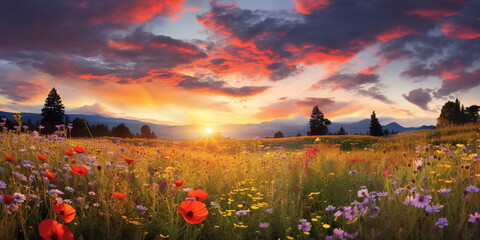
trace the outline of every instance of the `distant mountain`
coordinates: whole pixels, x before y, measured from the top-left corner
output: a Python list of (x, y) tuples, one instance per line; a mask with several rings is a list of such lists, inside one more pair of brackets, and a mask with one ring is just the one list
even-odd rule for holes
[[(76, 118), (85, 119), (91, 125), (102, 124), (106, 124), (110, 129), (115, 126), (121, 123), (125, 123), (133, 133), (139, 132), (141, 127), (146, 124), (150, 126), (152, 130), (156, 132), (163, 128), (167, 127), (169, 125), (163, 125), (143, 122), (138, 120), (133, 120), (121, 118), (115, 118), (98, 115), (71, 114), (67, 114), (71, 122)], [(40, 122), (42, 118), (41, 114), (33, 113), (21, 113), (22, 119), (26, 123), (29, 119), (33, 123)], [(5, 117), (13, 121), (13, 116), (17, 113), (6, 112), (0, 111), (0, 116)]]
[[(275, 132), (280, 131), (286, 136), (294, 136), (298, 133), (305, 136), (309, 129), (308, 118), (304, 116), (299, 116), (291, 119), (278, 119), (266, 122), (245, 124), (227, 124), (215, 126), (213, 131), (219, 131), (224, 137), (239, 138), (268, 137), (273, 137)], [(204, 126), (200, 125), (190, 125), (174, 126), (150, 123), (141, 121), (121, 118), (114, 118), (97, 115), (68, 114), (71, 121), (77, 117), (87, 120), (90, 125), (95, 124), (106, 124), (110, 129), (115, 126), (123, 122), (133, 133), (139, 132), (142, 125), (149, 125), (152, 131), (154, 131), (159, 138), (164, 139), (195, 139), (201, 137), (204, 133)], [(337, 133), (342, 126), (348, 134), (366, 134), (370, 126), (370, 119), (365, 119), (354, 122), (333, 122), (328, 128), (330, 133)], [(436, 126), (404, 127), (395, 122), (392, 122), (382, 127), (388, 131), (403, 132), (424, 129), (434, 129)], [(21, 113), (23, 121), (27, 122), (29, 119), (34, 123), (41, 120), (41, 115), (33, 113)], [(0, 116), (12, 119), (15, 113), (5, 112), (0, 112)]]

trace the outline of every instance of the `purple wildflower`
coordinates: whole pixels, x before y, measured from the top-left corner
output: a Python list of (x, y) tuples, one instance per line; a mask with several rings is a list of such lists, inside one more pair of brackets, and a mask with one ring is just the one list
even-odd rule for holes
[(444, 195), (450, 193), (452, 190), (453, 189), (440, 188), (442, 189), (438, 190), (438, 194), (439, 193)]
[(235, 214), (240, 216), (241, 215), (246, 215), (249, 213), (245, 210), (238, 210), (240, 211), (236, 211)]
[(331, 205), (329, 205), (324, 209), (327, 211), (333, 211), (337, 208)]
[(413, 199), (412, 204), (413, 205), (416, 207), (421, 208), (425, 208), (429, 203), (432, 198), (430, 195), (425, 195), (427, 196), (420, 194), (416, 194), (416, 197)]
[(437, 222), (435, 224), (437, 227), (442, 228), (446, 226), (448, 226), (448, 222), (447, 218), (439, 218)]
[(303, 231), (305, 232), (309, 232), (311, 229), (311, 223), (309, 222), (305, 219), (303, 219), (299, 220), (300, 224), (298, 225), (298, 229)]
[(438, 205), (438, 204), (434, 206), (429, 206), (425, 207), (425, 211), (430, 213), (435, 212), (440, 212), (440, 211), (443, 207), (442, 205)]
[(148, 208), (142, 205), (137, 205), (136, 208), (141, 211), (145, 211), (149, 209)]
[(478, 212), (473, 213), (475, 214), (469, 214), (469, 217), (468, 222), (476, 223), (480, 223), (480, 213)]
[(474, 185), (470, 185), (466, 187), (465, 190), (467, 192), (479, 192), (480, 190), (480, 188), (479, 188)]
[(262, 228), (267, 228), (271, 225), (267, 222), (260, 222), (259, 227)]

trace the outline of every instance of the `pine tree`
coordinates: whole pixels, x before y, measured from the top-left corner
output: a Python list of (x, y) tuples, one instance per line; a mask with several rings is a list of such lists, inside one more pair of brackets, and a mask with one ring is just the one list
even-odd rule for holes
[(347, 134), (344, 128), (343, 127), (342, 125), (340, 129), (337, 133), (337, 135), (346, 135)]
[(369, 134), (372, 136), (382, 136), (383, 134), (382, 126), (380, 125), (379, 121), (376, 117), (375, 111), (374, 110), (371, 116), (370, 129)]
[(65, 115), (64, 108), (65, 108), (60, 97), (55, 88), (53, 88), (50, 92), (48, 96), (45, 101), (44, 107), (42, 109), (42, 114), (41, 112), (42, 118), (41, 122), (44, 127), (43, 133), (50, 134), (55, 131), (55, 126), (63, 123)]
[(318, 106), (315, 106), (312, 111), (311, 118), (309, 122), (310, 128), (308, 135), (325, 135), (328, 133), (328, 129), (327, 125), (328, 125), (332, 124), (330, 120), (325, 118), (323, 113), (319, 110)]

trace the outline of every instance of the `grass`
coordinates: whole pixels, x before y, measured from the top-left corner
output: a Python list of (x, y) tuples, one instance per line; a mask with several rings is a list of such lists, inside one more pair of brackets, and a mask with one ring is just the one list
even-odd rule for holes
[[(480, 187), (480, 169), (478, 161), (480, 141), (479, 124), (444, 129), (415, 131), (387, 138), (351, 135), (347, 136), (300, 137), (277, 139), (214, 140), (209, 138), (193, 141), (187, 141), (96, 139), (48, 139), (28, 133), (2, 132), (0, 137), (0, 180), (6, 184), (6, 188), (0, 188), (0, 194), (22, 193), (27, 198), (24, 202), (10, 204), (0, 203), (0, 239), (40, 239), (38, 224), (45, 219), (53, 219), (67, 226), (77, 239), (320, 239), (334, 236), (361, 239), (474, 239), (480, 235), (480, 223), (468, 222), (470, 213), (480, 212), (480, 192), (466, 191), (468, 186)], [(200, 224), (187, 224), (177, 209), (180, 203), (186, 199), (188, 189), (203, 189), (210, 194), (206, 202), (209, 214)], [(56, 196), (76, 209), (75, 220), (65, 224), (52, 210)], [(432, 197), (430, 204), (444, 206), (439, 212), (428, 213), (426, 209), (404, 204), (405, 199), (418, 194)], [(68, 166), (74, 164), (90, 168), (89, 174), (83, 176), (73, 175)], [(78, 145), (86, 150), (68, 157), (64, 151)], [(341, 206), (359, 211), (335, 216)], [(439, 218), (446, 218), (449, 225), (442, 228), (435, 226)], [(48, 180), (45, 176), (46, 168), (58, 175), (56, 179)], [(301, 218), (310, 223), (310, 229), (298, 229)], [(125, 193), (127, 197), (121, 200), (112, 197), (111, 192)], [(362, 189), (368, 189), (369, 201), (357, 194)], [(450, 193), (441, 195), (438, 191), (443, 188), (451, 189)], [(37, 158), (38, 153), (49, 158), (44, 163)], [(136, 159), (134, 164), (126, 164), (124, 157)], [(173, 180), (183, 180), (184, 184), (179, 187), (173, 184)], [(149, 208), (144, 211), (137, 209), (138, 204)], [(246, 210), (247, 215), (236, 215), (239, 210)], [(57, 196), (47, 191), (58, 188)], [(269, 223), (267, 228), (258, 227), (260, 223)], [(325, 210), (329, 205), (336, 207), (334, 211)], [(14, 157), (15, 161), (6, 161), (6, 156)]]

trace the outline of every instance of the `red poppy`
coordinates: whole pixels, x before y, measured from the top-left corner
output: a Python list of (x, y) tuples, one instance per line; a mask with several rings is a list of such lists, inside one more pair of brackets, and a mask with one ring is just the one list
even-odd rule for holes
[(383, 177), (387, 177), (390, 173), (390, 169), (388, 169), (384, 171), (381, 175)]
[(53, 173), (47, 169), (48, 170), (45, 170), (46, 175), (48, 179), (54, 179), (58, 176), (57, 175)]
[(6, 160), (9, 162), (15, 161), (15, 158), (11, 156), (6, 156)]
[(388, 150), (384, 148), (383, 150), (382, 148), (382, 152), (385, 154), (387, 151)]
[(65, 204), (56, 204), (53, 206), (53, 210), (57, 215), (58, 217), (62, 218), (62, 219), (65, 223), (69, 223), (74, 219), (76, 212), (76, 211), (71, 205)]
[(179, 180), (175, 180), (174, 183), (177, 187), (179, 187), (183, 185), (184, 181)]
[(13, 202), (14, 200), (14, 199), (11, 195), (5, 194), (3, 194), (3, 200), (5, 204), (9, 204)]
[(123, 159), (129, 164), (131, 164), (135, 162), (135, 160), (131, 158), (126, 157), (126, 158)]
[(77, 175), (85, 175), (89, 172), (87, 168), (80, 166), (76, 165), (72, 165), (70, 168), (73, 173)]
[(79, 153), (83, 153), (86, 151), (81, 147), (75, 146), (72, 148), (76, 151), (75, 152)]
[(43, 155), (38, 154), (37, 157), (38, 159), (42, 161), (46, 161), (47, 159), (47, 157)]
[(197, 190), (192, 190), (188, 192), (188, 197), (191, 198), (195, 198), (199, 201), (204, 201), (208, 197), (208, 193), (207, 193), (204, 191), (199, 189)]
[(193, 200), (186, 200), (181, 203), (178, 208), (178, 212), (181, 213), (186, 222), (192, 224), (197, 224), (201, 222), (206, 219), (207, 214), (208, 216), (208, 211), (205, 204), (199, 201)]
[(66, 149), (66, 151), (65, 151), (68, 156), (73, 156), (74, 153), (73, 152), (71, 149)]
[(70, 232), (67, 226), (61, 224), (56, 221), (50, 219), (46, 219), (40, 223), (38, 227), (39, 233), (41, 237), (47, 240), (73, 240), (74, 236), (72, 232)]
[(115, 198), (120, 199), (124, 199), (126, 196), (126, 194), (121, 193), (117, 192), (113, 192), (111, 193)]

